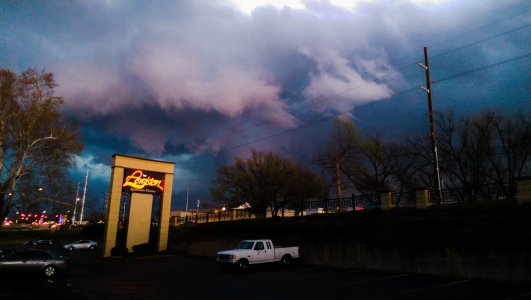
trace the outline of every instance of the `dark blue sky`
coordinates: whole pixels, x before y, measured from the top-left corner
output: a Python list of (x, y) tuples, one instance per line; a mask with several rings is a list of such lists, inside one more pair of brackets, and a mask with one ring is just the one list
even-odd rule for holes
[(109, 183), (111, 156), (116, 153), (176, 162), (173, 207), (184, 207), (186, 191), (190, 193), (190, 201), (210, 199), (209, 186), (217, 168), (232, 161), (235, 156), (247, 156), (252, 148), (274, 152), (308, 165), (322, 149), (335, 116), (351, 117), (365, 133), (381, 132), (387, 139), (397, 139), (406, 134), (423, 134), (428, 130), (426, 94), (417, 87), (425, 84), (424, 72), (416, 63), (423, 60), (423, 46), (429, 46), (435, 110), (453, 109), (466, 116), (490, 109), (509, 114), (520, 112), (530, 117), (531, 82), (530, 1), (496, 0), (308, 1), (282, 1), (290, 6), (265, 5), (266, 1), (245, 1), (246, 7), (236, 5), (240, 1), (121, 1), (107, 0), (85, 1), (4, 1), (0, 2), (0, 67), (19, 72), (31, 67), (53, 72), (59, 85), (57, 94), (65, 97), (64, 114), (81, 122), (86, 150), (78, 159), (77, 168), (71, 170), (73, 181), (83, 181), (85, 172), (89, 170), (89, 196), (101, 202), (95, 207), (101, 207)]

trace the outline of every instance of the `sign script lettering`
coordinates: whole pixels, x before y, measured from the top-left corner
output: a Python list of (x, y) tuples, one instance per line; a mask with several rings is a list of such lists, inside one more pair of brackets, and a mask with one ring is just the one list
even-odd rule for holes
[(148, 174), (141, 170), (135, 170), (133, 173), (126, 177), (122, 186), (124, 188), (130, 187), (131, 191), (138, 192), (156, 193), (156, 191), (160, 192), (164, 191), (163, 181), (162, 178), (157, 178)]

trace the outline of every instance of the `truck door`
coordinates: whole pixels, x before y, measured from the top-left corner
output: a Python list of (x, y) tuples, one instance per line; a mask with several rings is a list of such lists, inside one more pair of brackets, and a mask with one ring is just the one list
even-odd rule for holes
[(259, 242), (256, 242), (254, 247), (255, 253), (255, 262), (257, 263), (261, 263), (270, 262), (274, 260), (274, 249), (271, 249), (271, 247), (268, 249), (266, 245), (261, 241), (257, 241)]

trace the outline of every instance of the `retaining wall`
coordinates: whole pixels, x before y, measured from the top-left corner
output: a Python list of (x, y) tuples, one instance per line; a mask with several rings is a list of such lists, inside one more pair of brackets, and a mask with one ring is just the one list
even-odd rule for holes
[[(531, 283), (531, 244), (452, 244), (430, 243), (383, 243), (352, 241), (288, 241), (273, 241), (277, 244), (282, 244), (287, 246), (296, 245), (300, 246), (301, 263), (313, 265), (326, 266), (339, 268), (368, 269), (426, 274), (466, 278), (513, 282), (524, 282)], [(239, 240), (221, 239), (174, 239), (167, 245), (171, 249), (181, 251), (193, 256), (214, 257), (218, 251), (235, 248)]]

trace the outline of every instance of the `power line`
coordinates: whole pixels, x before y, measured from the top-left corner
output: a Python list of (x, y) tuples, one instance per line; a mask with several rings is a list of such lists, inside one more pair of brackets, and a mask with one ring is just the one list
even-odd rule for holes
[(480, 40), (474, 42), (469, 44), (464, 45), (460, 47), (449, 50), (445, 52), (440, 53), (436, 55), (432, 56), (432, 58), (436, 58), (467, 48), (481, 43), (495, 39), (500, 37), (520, 30), (529, 27), (529, 24), (527, 24), (522, 26), (496, 35)]
[[(309, 108), (329, 101), (335, 99), (339, 97), (347, 94), (353, 91), (363, 87), (371, 83), (375, 83), (380, 80), (397, 73), (416, 64), (417, 63), (411, 63), (401, 67), (383, 75), (372, 79), (369, 81), (346, 90), (342, 91), (330, 96), (326, 96), (321, 99), (307, 104), (303, 107), (295, 110), (291, 110), (291, 111), (280, 116), (272, 119), (270, 121), (278, 120), (284, 117), (288, 117), (293, 115), (298, 112), (303, 111)], [(253, 129), (259, 128), (268, 125), (268, 122), (262, 121), (257, 125), (248, 127), (238, 131), (227, 134), (210, 142), (218, 141), (231, 136), (247, 132)]]
[[(329, 116), (320, 118), (314, 121), (300, 125), (300, 126), (279, 132), (260, 138), (244, 143), (222, 149), (217, 152), (218, 153), (232, 150), (238, 148), (246, 146), (269, 139), (276, 137), (302, 129), (342, 115), (351, 112), (354, 108), (346, 110), (333, 114)], [(472, 70), (462, 73), (454, 75), (438, 80), (438, 82), (446, 81), (477, 72), (507, 63), (530, 56), (531, 53), (527, 53), (527, 54), (516, 57), (485, 66)], [(393, 95), (392, 98), (397, 94), (404, 93), (408, 92), (414, 89), (418, 88), (418, 86), (414, 86), (416, 87), (411, 87)]]
[[(418, 128), (419, 125), (425, 125), (424, 119), (427, 112), (424, 113), (413, 118), (411, 115), (402, 117), (394, 117), (386, 122), (386, 128), (395, 128), (399, 126), (405, 127)], [(486, 109), (481, 107), (475, 108), (468, 103), (461, 102), (460, 104), (448, 105), (440, 105), (438, 110), (438, 112), (450, 110), (458, 111), (460, 115), (467, 115), (474, 112), (478, 112)], [(514, 112), (523, 112), (526, 108), (529, 112), (529, 99), (524, 99), (524, 100), (503, 104), (499, 104), (490, 107), (497, 110), (507, 111), (510, 109)], [(512, 94), (500, 99), (507, 99), (512, 96), (518, 96), (526, 94), (529, 95), (529, 93), (519, 92), (521, 93)], [(479, 98), (472, 98), (475, 100), (483, 100), (485, 99)]]
[[(328, 97), (326, 97), (321, 100), (312, 103), (304, 108), (297, 111), (300, 111), (307, 108), (330, 100), (358, 89), (368, 84), (384, 78), (414, 65), (416, 63), (411, 63), (396, 70), (374, 79), (368, 82)], [(463, 76), (486, 69), (530, 56), (531, 52), (526, 54), (503, 61), (455, 75), (437, 80), (437, 82), (441, 82), (446, 81)], [(332, 117), (328, 117), (306, 124), (275, 134), (246, 143), (224, 149), (225, 150), (230, 150), (257, 142), (262, 141), (266, 139), (271, 138), (303, 128), (329, 119)], [(437, 55), (434, 57), (439, 57), (487, 41), (503, 36), (524, 28), (529, 27), (529, 25), (525, 25), (505, 32), (476, 42), (465, 45)], [(258, 126), (251, 127), (239, 132), (242, 133), (252, 129), (264, 126), (265, 122)], [(341, 112), (333, 116), (336, 117), (352, 111), (352, 108), (347, 111)], [(415, 88), (410, 88), (398, 93), (399, 94), (406, 92)], [(390, 97), (396, 97), (395, 93)], [(292, 114), (286, 114), (282, 116), (287, 116)], [(276, 118), (272, 120), (279, 119)]]
[(446, 43), (452, 40), (454, 40), (468, 35), (474, 33), (478, 32), (484, 29), (489, 27), (521, 16), (528, 13), (526, 12), (528, 11), (523, 11), (518, 14), (514, 16), (509, 17), (505, 19), (495, 21), (491, 23), (484, 25), (472, 30), (466, 32), (448, 39), (440, 41), (434, 44), (429, 45), (430, 48), (436, 46), (440, 44)]
[[(252, 126), (224, 135), (209, 142), (212, 143), (234, 135), (244, 133), (254, 129), (266, 126), (269, 122), (293, 115), (316, 105), (332, 100), (368, 85), (383, 80), (387, 77), (400, 72), (416, 64), (416, 62), (407, 64), (381, 76), (372, 79), (364, 83), (354, 87), (334, 94), (334, 95), (323, 97), (316, 101), (309, 103), (297, 103), (296, 105), (304, 105), (303, 107), (291, 111), (268, 121), (263, 121), (256, 125)], [(321, 118), (311, 122), (300, 125), (296, 127), (244, 143), (229, 147), (223, 148), (213, 153), (219, 153), (232, 150), (241, 147), (279, 136), (288, 133), (325, 121), (352, 111), (353, 109), (334, 113), (330, 116)], [(521, 26), (487, 38), (435, 55), (431, 58), (436, 58), (497, 38), (523, 29), (529, 27), (529, 24)], [(493, 64), (437, 80), (437, 83), (446, 81), (503, 64), (527, 57), (531, 54), (527, 53), (526, 54)], [(459, 37), (479, 31), (494, 24), (518, 17), (524, 13), (502, 20), (491, 23), (463, 34), (440, 42), (438, 44), (450, 41)], [(415, 86), (392, 94), (389, 98), (397, 97), (407, 93), (419, 87)]]
[[(521, 16), (528, 13), (524, 10), (518, 14), (504, 19), (495, 21), (484, 25), (457, 35), (444, 40), (443, 40), (430, 44), (427, 45), (428, 48), (437, 48), (436, 46), (440, 45), (444, 43), (447, 43), (453, 40), (464, 37), (473, 33), (479, 32), (487, 28), (492, 26)], [(418, 54), (408, 54), (410, 55), (406, 55), (399, 57), (401, 58), (391, 59), (397, 62), (403, 60), (408, 57), (415, 56)]]
[[(269, 122), (292, 116), (298, 112), (306, 110), (309, 108), (317, 105), (337, 98), (358, 89), (381, 80), (387, 77), (400, 72), (416, 64), (417, 63), (410, 63), (369, 81), (349, 89), (337, 93), (333, 95), (324, 97), (321, 99), (305, 105), (299, 109), (293, 110), (278, 117), (271, 119), (268, 121), (263, 121), (256, 125), (252, 126), (224, 135), (209, 142), (210, 143), (224, 139), (228, 137), (247, 132), (251, 130), (267, 126)], [(469, 44), (432, 56), (432, 59), (445, 55), (494, 39), (517, 31), (529, 27), (529, 24), (527, 24), (504, 32)], [(299, 128), (303, 128), (308, 126), (304, 125), (287, 130), (286, 132), (290, 132)], [(451, 79), (450, 77), (438, 80), (439, 82)], [(464, 35), (479, 31), (479, 28)], [(497, 21), (490, 24), (489, 26), (499, 22), (502, 21)], [(248, 143), (243, 143), (246, 145), (253, 143), (252, 141)], [(236, 148), (234, 147), (228, 147), (229, 150)], [(447, 41), (457, 38), (456, 36), (454, 38), (446, 40)], [(338, 114), (339, 115), (346, 113), (346, 111)], [(516, 17), (516, 16), (506, 19), (507, 20)], [(275, 134), (270, 137), (278, 136)], [(477, 71), (481, 70), (481, 68), (476, 70)], [(322, 122), (320, 120), (316, 123)], [(499, 63), (503, 65), (503, 62)], [(263, 139), (259, 139), (260, 142)], [(488, 68), (489, 66), (483, 67)]]
[(531, 52), (528, 52), (528, 53), (515, 57), (502, 61), (492, 64), (481, 67), (462, 73), (450, 76), (445, 78), (440, 79), (435, 83), (447, 81), (460, 77), (474, 73), (487, 69), (498, 66), (517, 60), (531, 56)]

